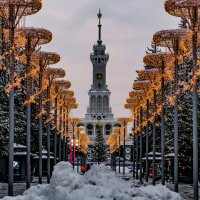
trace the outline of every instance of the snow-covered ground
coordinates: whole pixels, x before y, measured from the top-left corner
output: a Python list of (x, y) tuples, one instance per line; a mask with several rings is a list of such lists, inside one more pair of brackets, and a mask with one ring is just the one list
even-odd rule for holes
[(33, 186), (28, 190), (24, 192), (23, 196), (11, 197), (4, 197), (3, 200), (98, 200), (102, 199), (107, 200), (178, 200), (182, 198), (178, 194), (171, 191), (165, 187), (160, 185), (154, 186), (139, 187), (139, 188), (132, 187), (132, 181), (125, 181), (118, 177), (106, 167), (103, 165), (94, 165), (84, 176), (76, 173), (76, 171), (73, 171), (71, 164), (63, 162), (59, 162), (55, 167), (51, 181), (51, 183), (49, 184)]

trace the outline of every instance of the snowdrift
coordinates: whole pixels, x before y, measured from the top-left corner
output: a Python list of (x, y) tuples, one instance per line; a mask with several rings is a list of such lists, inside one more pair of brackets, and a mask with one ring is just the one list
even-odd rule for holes
[(31, 187), (30, 189), (24, 192), (23, 196), (11, 197), (4, 197), (3, 200), (101, 200), (99, 199), (108, 200), (179, 200), (183, 199), (178, 194), (171, 191), (165, 187), (160, 185), (154, 186), (139, 187), (139, 188), (131, 187), (133, 182), (123, 180), (117, 176), (106, 167), (102, 165), (98, 166), (92, 166), (91, 170), (87, 172), (84, 176), (80, 175), (73, 171), (72, 167), (70, 163), (60, 162), (55, 166), (50, 185), (39, 185)]

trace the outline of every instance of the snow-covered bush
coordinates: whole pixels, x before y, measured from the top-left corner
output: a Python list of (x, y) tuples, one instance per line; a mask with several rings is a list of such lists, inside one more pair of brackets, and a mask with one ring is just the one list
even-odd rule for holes
[(24, 192), (23, 196), (11, 197), (4, 197), (3, 200), (98, 200), (102, 199), (107, 200), (181, 200), (181, 198), (178, 194), (171, 191), (165, 187), (160, 185), (154, 186), (139, 187), (139, 188), (132, 187), (132, 181), (126, 181), (116, 176), (114, 172), (111, 172), (108, 168), (103, 165), (95, 165), (83, 176), (76, 173), (72, 168), (71, 164), (63, 162), (59, 162), (55, 167), (51, 181), (49, 185), (40, 185), (32, 187), (28, 190)]

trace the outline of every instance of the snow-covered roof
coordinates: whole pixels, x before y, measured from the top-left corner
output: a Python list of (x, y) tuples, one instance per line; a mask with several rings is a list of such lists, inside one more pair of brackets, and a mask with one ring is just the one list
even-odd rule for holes
[[(24, 152), (14, 152), (14, 156), (18, 156), (25, 155), (26, 157), (27, 153), (27, 152), (22, 151)], [(30, 155), (33, 156), (32, 152)]]
[[(42, 155), (47, 155), (48, 153), (49, 152), (45, 149), (42, 150)], [(50, 152), (50, 155), (54, 155), (54, 153), (52, 152)], [(39, 155), (39, 152), (37, 152), (36, 155)]]
[(14, 152), (15, 157), (17, 155), (27, 155), (27, 153), (25, 152)]
[[(166, 157), (174, 157), (174, 153), (170, 153), (166, 155), (164, 156)], [(179, 154), (178, 156), (180, 156)]]
[(15, 143), (14, 144), (14, 148), (21, 148), (26, 149), (27, 147), (23, 145)]
[[(155, 152), (156, 157), (157, 156), (162, 155), (161, 153), (157, 152)], [(148, 155), (153, 155), (153, 152), (149, 152)]]
[[(42, 159), (47, 159), (47, 156), (46, 155), (42, 155)], [(39, 156), (36, 156), (32, 159), (39, 159)], [(50, 159), (54, 159), (54, 157), (52, 156), (50, 156)]]
[[(161, 157), (155, 157), (155, 160), (161, 160)], [(153, 157), (148, 157), (148, 160), (153, 160)], [(146, 160), (146, 157), (143, 157), (142, 160)]]

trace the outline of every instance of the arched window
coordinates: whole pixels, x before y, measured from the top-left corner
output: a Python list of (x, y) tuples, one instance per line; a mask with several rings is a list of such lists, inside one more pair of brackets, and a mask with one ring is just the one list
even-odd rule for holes
[(87, 127), (87, 134), (89, 135), (93, 135), (93, 125), (91, 124), (87, 124), (86, 129)]
[(95, 96), (91, 96), (91, 112), (94, 113), (96, 112), (96, 97)]
[(102, 98), (103, 97), (99, 96), (97, 98), (97, 111), (98, 113), (102, 113), (103, 112), (102, 107)]
[(109, 97), (108, 96), (104, 96), (103, 99), (103, 105), (104, 103), (103, 108), (103, 112), (105, 113), (109, 113)]
[(106, 124), (105, 127), (105, 133), (106, 135), (110, 135), (110, 134), (112, 130), (112, 126), (110, 124)]

